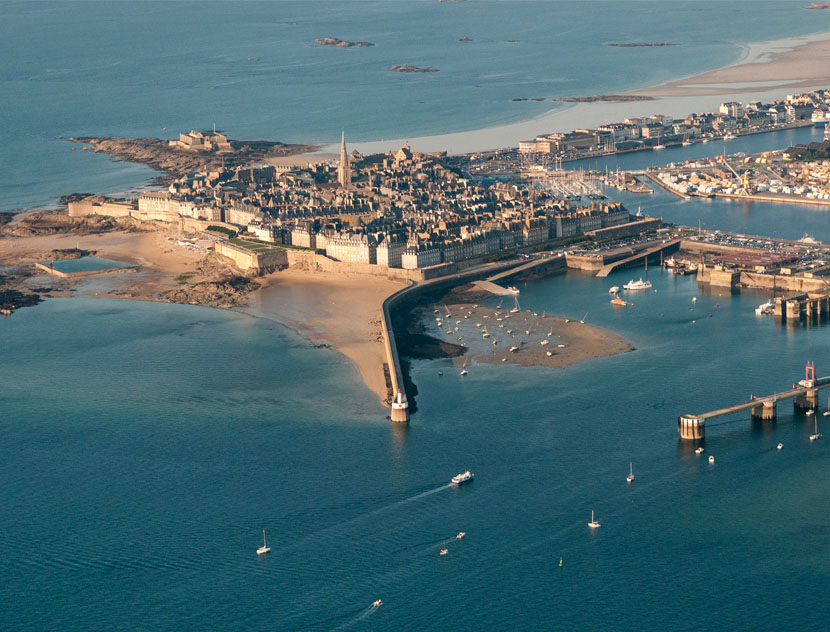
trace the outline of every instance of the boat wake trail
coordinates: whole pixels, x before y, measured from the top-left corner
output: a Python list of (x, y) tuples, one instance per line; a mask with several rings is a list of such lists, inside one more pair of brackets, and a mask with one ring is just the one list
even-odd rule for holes
[(362, 609), (354, 616), (339, 626), (333, 629), (333, 631), (344, 630), (365, 619), (371, 615), (379, 609), (381, 605), (376, 605), (372, 604), (366, 608)]
[(397, 502), (392, 506), (399, 506), (434, 494), (444, 489), (451, 487), (452, 486), (451, 482), (438, 487), (415, 495)]
[[(358, 622), (366, 618), (381, 606), (369, 605), (369, 606), (350, 611), (346, 613), (315, 622), (299, 628), (293, 628), (293, 632), (299, 632), (316, 629), (324, 629), (333, 631), (346, 629)], [(342, 622), (335, 627), (330, 627), (337, 621)]]

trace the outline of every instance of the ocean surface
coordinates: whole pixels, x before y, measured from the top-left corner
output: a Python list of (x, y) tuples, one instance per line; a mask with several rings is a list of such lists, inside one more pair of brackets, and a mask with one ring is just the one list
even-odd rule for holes
[[(745, 43), (792, 37), (830, 30), (830, 11), (804, 11), (803, 0), (618, 1), (471, 0), (464, 2), (361, 0), (342, 2), (333, 0), (227, 3), (163, 2), (104, 2), (64, 0), (39, 2), (0, 2), (0, 113), (4, 134), (0, 149), (0, 210), (52, 205), (62, 195), (74, 192), (123, 192), (141, 188), (154, 175), (150, 169), (86, 152), (63, 139), (73, 136), (154, 136), (173, 139), (178, 132), (217, 126), (234, 138), (325, 144), (336, 142), (344, 129), (350, 142), (402, 138), (479, 129), (528, 119), (567, 105), (552, 103), (549, 98), (613, 93), (653, 85), (735, 62), (750, 53)], [(316, 46), (313, 39), (327, 36), (374, 42), (374, 47), (345, 49)], [(402, 74), (387, 69), (396, 63), (439, 68), (438, 73)], [(671, 47), (615, 48), (608, 43), (658, 41), (679, 44)], [(513, 102), (513, 98), (547, 97), (547, 102)]]
[[(210, 308), (88, 298), (52, 299), (0, 321), (0, 501), (0, 629), (7, 630), (621, 630), (819, 630), (830, 602), (830, 491), (822, 484), (830, 464), (830, 438), (809, 442), (814, 422), (783, 402), (775, 424), (754, 424), (742, 414), (709, 424), (703, 456), (678, 440), (677, 415), (716, 408), (790, 386), (813, 360), (820, 375), (830, 375), (830, 327), (783, 328), (753, 312), (767, 294), (713, 295), (700, 291), (693, 279), (648, 269), (656, 292), (642, 293), (623, 311), (609, 305), (607, 290), (645, 272), (624, 270), (604, 280), (571, 273), (520, 285), (522, 307), (604, 326), (629, 340), (637, 350), (556, 370), (473, 364), (463, 379), (446, 360), (414, 363), (419, 411), (408, 426), (392, 425), (349, 361), (264, 318)], [(461, 3), (3, 3), (0, 7), (0, 104), (7, 137), (1, 148), (0, 208), (43, 205), (72, 190), (119, 191), (142, 186), (152, 171), (69, 148), (60, 135), (158, 135), (217, 123), (233, 136), (328, 142), (344, 126), (359, 138), (460, 130), (524, 118), (551, 105), (510, 102), (512, 97), (621, 91), (722, 65), (741, 55), (734, 31), (748, 42), (825, 30), (830, 13), (802, 11), (800, 2), (595, 2), (589, 19), (582, 3), (469, 2)], [(628, 205), (678, 223), (797, 239), (805, 232), (830, 242), (827, 210), (814, 206), (681, 200), (659, 189), (653, 196), (615, 195)], [(325, 35), (374, 41), (370, 49), (315, 49), (310, 40)], [(612, 49), (608, 41), (677, 41), (684, 45), (659, 49)], [(441, 73), (401, 76), (383, 70), (393, 62), (433, 66)], [(670, 161), (721, 149), (711, 143), (662, 153)], [(469, 467), (477, 480), (461, 488), (448, 487), (449, 477)], [(747, 151), (758, 138), (733, 140), (726, 151)], [(257, 558), (262, 529), (267, 529), (271, 553)], [(603, 526), (592, 533), (586, 526), (592, 509)], [(639, 167), (643, 154), (627, 156), (621, 166)], [(629, 461), (637, 478), (626, 485)], [(813, 134), (801, 129), (783, 141)]]

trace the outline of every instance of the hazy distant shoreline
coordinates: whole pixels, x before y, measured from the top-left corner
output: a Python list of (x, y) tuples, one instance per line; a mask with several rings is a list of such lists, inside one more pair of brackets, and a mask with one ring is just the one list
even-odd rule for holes
[[(545, 133), (563, 132), (660, 112), (680, 116), (691, 112), (714, 111), (721, 102), (732, 100), (773, 100), (794, 91), (801, 92), (830, 85), (830, 67), (823, 61), (830, 52), (830, 33), (821, 31), (810, 35), (745, 44), (736, 60), (717, 69), (675, 79), (660, 85), (635, 89), (622, 94), (634, 97), (653, 97), (654, 101), (640, 101), (610, 102), (601, 100), (580, 102), (550, 110), (546, 113), (517, 122), (465, 131), (414, 137), (366, 141), (350, 143), (350, 147), (366, 154), (389, 151), (407, 143), (416, 151), (448, 151), (451, 155), (518, 146), (519, 141)], [(321, 147), (322, 152), (336, 152), (340, 146), (334, 143)]]

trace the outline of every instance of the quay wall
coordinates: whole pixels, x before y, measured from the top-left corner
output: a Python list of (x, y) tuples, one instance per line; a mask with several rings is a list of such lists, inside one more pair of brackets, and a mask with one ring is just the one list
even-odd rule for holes
[(614, 239), (619, 239), (658, 229), (662, 227), (662, 220), (658, 218), (646, 218), (618, 226), (608, 227), (586, 232), (585, 235), (589, 236), (597, 240)]
[(163, 212), (152, 212), (140, 211), (129, 202), (110, 201), (99, 199), (87, 199), (68, 203), (68, 216), (73, 217), (80, 217), (94, 215), (113, 217), (128, 217), (143, 221), (152, 221), (175, 222), (179, 218), (178, 214)]

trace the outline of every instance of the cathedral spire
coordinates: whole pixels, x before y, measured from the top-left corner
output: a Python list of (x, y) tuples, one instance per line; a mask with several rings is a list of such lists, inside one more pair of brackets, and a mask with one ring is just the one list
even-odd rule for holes
[(351, 183), (351, 179), (350, 160), (347, 152), (345, 138), (345, 133), (343, 130), (341, 140), (340, 163), (338, 169), (338, 181), (341, 187), (348, 189)]

